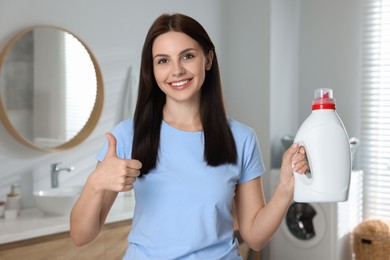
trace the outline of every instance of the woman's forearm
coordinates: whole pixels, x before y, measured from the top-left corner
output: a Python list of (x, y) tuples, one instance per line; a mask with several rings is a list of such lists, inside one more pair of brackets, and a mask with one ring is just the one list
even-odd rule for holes
[(93, 176), (91, 175), (87, 181), (85, 186), (79, 198), (73, 208), (70, 217), (70, 235), (75, 245), (80, 246), (87, 244), (94, 240), (97, 237), (111, 207), (118, 193), (101, 190), (96, 190), (93, 185)]
[(260, 250), (264, 246), (267, 244), (280, 225), (284, 217), (293, 198), (294, 190), (294, 178), (293, 171), (302, 174), (306, 173), (309, 168), (306, 158), (304, 147), (300, 147), (296, 144), (293, 144), (284, 154), (280, 174), (280, 181), (273, 194), (268, 204), (264, 207), (264, 203), (255, 202), (251, 205), (258, 205), (258, 210), (253, 214), (249, 225), (246, 225), (248, 245), (254, 249)]
[(249, 247), (257, 251), (262, 249), (269, 241), (280, 225), (284, 217), (291, 202), (292, 198), (292, 194), (284, 189), (283, 185), (279, 184), (276, 189), (271, 198), (266, 206), (259, 208), (247, 233), (247, 237), (246, 241)]

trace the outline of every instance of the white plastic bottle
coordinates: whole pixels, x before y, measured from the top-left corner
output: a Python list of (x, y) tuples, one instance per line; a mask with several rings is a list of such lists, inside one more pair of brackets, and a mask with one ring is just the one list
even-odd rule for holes
[(310, 169), (310, 173), (304, 174), (294, 173), (295, 181), (294, 200), (297, 202), (337, 202), (346, 201), (348, 198), (351, 170), (351, 155), (348, 135), (342, 122), (336, 111), (336, 107), (332, 89), (326, 88), (315, 89), (315, 98), (312, 104), (312, 112), (302, 124), (297, 133), (294, 142), (299, 144), (305, 148)]

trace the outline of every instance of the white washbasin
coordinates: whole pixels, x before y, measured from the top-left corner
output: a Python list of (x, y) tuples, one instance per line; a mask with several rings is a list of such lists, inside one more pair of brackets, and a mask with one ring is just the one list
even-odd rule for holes
[(79, 196), (83, 187), (84, 186), (71, 186), (69, 187), (61, 187), (35, 191), (33, 194), (36, 204), (36, 206), (46, 213), (48, 214), (61, 215), (68, 215)]

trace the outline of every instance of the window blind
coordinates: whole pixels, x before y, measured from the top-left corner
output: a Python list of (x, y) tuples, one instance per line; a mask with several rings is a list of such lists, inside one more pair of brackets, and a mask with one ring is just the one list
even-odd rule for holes
[(390, 220), (390, 0), (365, 0), (363, 6), (363, 10), (364, 23), (363, 21), (362, 68), (361, 115), (361, 144), (359, 155), (360, 166), (364, 171), (364, 218), (378, 218)]

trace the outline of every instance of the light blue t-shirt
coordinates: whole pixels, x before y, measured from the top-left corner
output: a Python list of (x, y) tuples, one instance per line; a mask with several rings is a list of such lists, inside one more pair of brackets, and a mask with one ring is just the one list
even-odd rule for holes
[[(235, 260), (242, 259), (238, 252), (238, 242), (234, 236), (233, 221), (231, 214), (232, 204), (237, 184), (243, 183), (262, 175), (264, 167), (258, 142), (254, 130), (232, 119), (228, 121), (236, 143), (238, 158), (236, 165), (227, 164), (216, 167), (209, 167), (204, 160), (204, 143), (203, 132), (188, 132), (177, 130), (163, 121), (161, 127), (160, 148), (156, 168), (143, 177), (136, 180), (134, 187), (136, 203), (132, 226), (128, 239), (129, 246), (123, 259), (130, 260), (166, 260), (170, 259), (201, 260), (211, 259)], [(117, 125), (112, 132), (117, 140), (117, 153), (118, 157), (130, 159), (131, 155), (133, 135), (133, 120), (126, 120)], [(102, 161), (107, 150), (107, 141), (96, 158)]]

